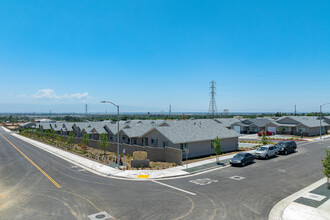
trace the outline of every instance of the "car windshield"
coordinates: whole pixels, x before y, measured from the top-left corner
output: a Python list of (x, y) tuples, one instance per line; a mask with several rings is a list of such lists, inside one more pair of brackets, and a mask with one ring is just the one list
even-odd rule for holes
[(259, 151), (264, 151), (268, 149), (265, 147), (260, 147), (256, 150)]
[(285, 146), (285, 144), (283, 143), (280, 143), (276, 144), (276, 146)]
[(235, 158), (244, 158), (244, 155), (242, 154), (238, 154), (233, 157)]

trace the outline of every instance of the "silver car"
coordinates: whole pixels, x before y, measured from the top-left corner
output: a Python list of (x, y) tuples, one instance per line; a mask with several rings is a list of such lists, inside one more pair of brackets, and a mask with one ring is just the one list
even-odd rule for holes
[(274, 145), (264, 145), (266, 146), (262, 146), (258, 148), (255, 152), (255, 158), (269, 159), (267, 158), (271, 157), (276, 157), (278, 153), (278, 148)]

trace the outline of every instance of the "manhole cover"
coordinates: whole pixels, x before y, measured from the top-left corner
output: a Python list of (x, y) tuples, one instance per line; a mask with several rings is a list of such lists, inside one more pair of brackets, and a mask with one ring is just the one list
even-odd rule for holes
[(103, 212), (98, 213), (91, 215), (90, 215), (87, 217), (91, 220), (107, 220), (112, 218), (112, 216), (106, 212), (105, 211)]
[(229, 178), (236, 180), (241, 180), (245, 178), (245, 177), (238, 176), (234, 176)]
[(97, 219), (101, 219), (105, 218), (105, 215), (103, 214), (98, 214), (100, 215), (96, 215), (95, 218)]

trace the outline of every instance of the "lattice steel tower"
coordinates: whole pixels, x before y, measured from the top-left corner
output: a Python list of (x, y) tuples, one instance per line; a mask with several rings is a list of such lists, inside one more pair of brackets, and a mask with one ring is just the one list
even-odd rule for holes
[(210, 83), (210, 93), (211, 97), (209, 107), (209, 114), (215, 115), (217, 111), (216, 103), (215, 99), (216, 91), (215, 92), (216, 88), (216, 86), (215, 88), (216, 83), (213, 79)]

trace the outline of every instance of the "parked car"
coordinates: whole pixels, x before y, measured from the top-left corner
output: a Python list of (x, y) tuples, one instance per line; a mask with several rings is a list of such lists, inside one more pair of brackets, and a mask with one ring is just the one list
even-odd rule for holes
[(287, 155), (288, 153), (292, 153), (296, 151), (297, 147), (296, 142), (294, 141), (281, 141), (276, 144), (277, 149), (278, 147), (278, 152), (279, 154), (283, 154)]
[(254, 161), (254, 156), (252, 154), (248, 153), (240, 153), (236, 154), (230, 161), (230, 164), (234, 166), (235, 165), (239, 165), (243, 167), (247, 164), (249, 163), (253, 163)]
[(255, 152), (255, 158), (269, 159), (267, 158), (271, 157), (276, 157), (278, 153), (278, 148), (274, 145), (266, 145), (259, 147)]
[(267, 131), (261, 131), (257, 133), (259, 135), (257, 136), (262, 136), (262, 134), (263, 132), (267, 135), (266, 136), (276, 135), (275, 134), (274, 132)]

